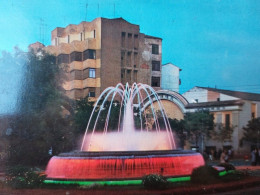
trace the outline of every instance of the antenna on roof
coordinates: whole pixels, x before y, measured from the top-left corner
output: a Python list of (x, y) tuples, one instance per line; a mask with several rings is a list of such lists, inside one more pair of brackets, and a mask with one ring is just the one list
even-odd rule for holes
[(97, 4), (98, 10), (98, 18), (99, 16), (99, 3)]
[(85, 18), (85, 22), (87, 19), (87, 13), (88, 3), (86, 3), (86, 9)]
[(115, 2), (114, 4), (114, 19), (115, 17)]
[(44, 41), (45, 37), (45, 27), (47, 26), (44, 21), (44, 19), (40, 18), (40, 25), (39, 23), (40, 27), (40, 30), (39, 28), (40, 32), (40, 39), (39, 39), (42, 44), (44, 44), (45, 40)]

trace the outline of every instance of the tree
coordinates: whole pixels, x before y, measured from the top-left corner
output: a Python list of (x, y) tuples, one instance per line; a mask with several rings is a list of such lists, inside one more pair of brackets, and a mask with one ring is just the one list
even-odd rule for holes
[[(118, 129), (119, 120), (120, 108), (120, 103), (117, 101), (113, 101), (112, 105), (111, 105), (111, 101), (107, 101), (105, 102), (98, 120), (98, 123), (96, 129), (98, 131), (103, 131), (104, 129), (106, 120), (108, 115), (109, 115), (108, 130), (117, 131)], [(124, 109), (122, 107), (121, 114), (121, 120), (123, 116), (123, 114), (122, 114)], [(96, 109), (96, 115), (98, 112), (100, 108), (101, 110), (101, 107), (98, 107), (97, 111)], [(107, 112), (109, 112), (109, 108), (110, 108), (110, 113)], [(96, 117), (97, 116), (93, 117), (96, 118)], [(122, 121), (123, 120), (119, 121), (122, 122)], [(110, 107), (111, 106), (111, 109)]]
[(235, 127), (233, 125), (231, 126), (227, 126), (221, 123), (217, 124), (216, 123), (214, 131), (212, 131), (211, 137), (215, 140), (216, 140), (222, 143), (225, 141), (229, 141), (229, 143), (232, 139), (232, 135)]
[(74, 123), (75, 131), (76, 135), (79, 136), (83, 134), (84, 134), (85, 131), (92, 112), (94, 105), (93, 107), (94, 102), (89, 102), (89, 98), (87, 97), (83, 98), (79, 100), (76, 100), (75, 107)]
[(33, 165), (45, 164), (50, 157), (49, 151), (52, 151), (52, 154), (57, 154), (61, 152), (67, 151), (72, 149), (74, 141), (74, 137), (70, 127), (70, 117), (62, 114), (64, 110), (64, 104), (68, 104), (61, 89), (61, 85), (65, 78), (63, 69), (57, 65), (55, 56), (48, 54), (43, 51), (36, 53), (32, 51), (26, 53), (23, 52), (19, 55), (23, 55), (25, 59), (23, 70), (24, 70), (24, 76), (18, 102), (17, 118), (12, 123), (13, 132), (9, 137), (10, 144), (9, 153), (9, 163), (16, 163), (18, 162), (22, 164)]
[[(75, 131), (78, 137), (84, 134), (86, 130), (92, 112), (94, 108), (94, 102), (90, 102), (87, 97), (81, 99), (76, 101), (75, 112), (74, 121), (74, 125), (76, 129)], [(120, 103), (116, 101), (114, 101), (112, 105), (110, 110), (109, 117), (108, 130), (116, 130), (118, 129), (119, 117), (120, 107)], [(98, 121), (96, 125), (95, 131), (103, 131), (105, 126), (105, 124), (108, 114), (109, 109), (111, 102), (107, 100), (104, 104), (99, 116)], [(101, 105), (103, 101), (101, 99), (100, 103), (101, 102), (96, 108), (91, 119), (91, 122), (88, 129), (92, 132), (98, 113), (101, 108)]]
[(243, 136), (241, 140), (241, 144), (243, 144), (243, 141), (246, 141), (251, 143), (257, 147), (259, 147), (260, 137), (260, 117), (256, 118), (255, 118), (247, 122), (249, 123), (244, 127), (243, 128), (244, 132)]
[(202, 110), (203, 111), (198, 111), (191, 113), (186, 113), (184, 117), (185, 125), (185, 127), (188, 133), (188, 138), (189, 138), (191, 142), (195, 142), (195, 146), (199, 146), (199, 142), (200, 142), (203, 149), (204, 145), (204, 138), (208, 137), (209, 139), (211, 130), (213, 130), (214, 126), (214, 119), (213, 115), (208, 112), (210, 111), (206, 111)]
[(168, 119), (172, 130), (175, 134), (179, 140), (179, 145), (182, 149), (184, 147), (185, 143), (185, 142), (187, 139), (187, 132), (185, 128), (185, 122), (186, 121), (182, 120), (173, 119), (170, 118)]

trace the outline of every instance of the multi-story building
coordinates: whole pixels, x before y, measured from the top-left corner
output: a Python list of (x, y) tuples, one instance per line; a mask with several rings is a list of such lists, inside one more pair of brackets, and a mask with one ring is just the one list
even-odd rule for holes
[[(243, 129), (252, 118), (256, 118), (260, 116), (260, 94), (243, 92), (237, 91), (225, 90), (213, 88), (205, 87), (194, 87), (182, 95), (187, 99), (189, 103), (186, 107), (186, 112), (193, 112), (197, 110), (205, 109), (210, 111), (214, 115), (214, 119), (216, 124), (222, 124), (226, 127), (233, 127), (232, 140), (222, 140), (222, 143), (211, 139), (205, 140), (206, 149), (212, 148), (215, 149), (225, 147), (223, 148), (228, 148), (232, 147), (236, 154), (244, 154), (249, 152), (251, 147), (251, 143), (240, 144), (240, 141), (243, 136)], [(257, 137), (257, 131), (256, 134)]]
[(79, 99), (87, 96), (92, 97), (98, 97), (103, 90), (110, 86), (114, 86), (120, 82), (124, 84), (127, 82), (130, 84), (137, 82), (149, 84), (157, 90), (161, 88), (161, 72), (162, 50), (162, 39), (157, 37), (148, 36), (140, 32), (139, 25), (132, 24), (121, 18), (111, 19), (101, 18), (97, 18), (90, 22), (82, 22), (78, 25), (71, 24), (64, 28), (57, 27), (52, 32), (51, 45), (45, 48), (48, 52), (57, 56), (57, 62), (67, 68), (67, 72), (68, 80), (63, 86), (66, 92), (67, 96), (73, 99)]

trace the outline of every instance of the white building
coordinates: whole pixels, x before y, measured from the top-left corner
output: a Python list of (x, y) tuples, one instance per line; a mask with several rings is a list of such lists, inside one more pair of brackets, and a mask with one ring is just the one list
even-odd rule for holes
[(209, 148), (214, 148), (216, 149), (224, 147), (233, 147), (235, 154), (248, 154), (250, 150), (250, 144), (248, 143), (240, 146), (239, 142), (243, 136), (243, 127), (247, 125), (248, 121), (254, 118), (260, 117), (260, 94), (251, 93), (218, 89), (205, 87), (194, 87), (182, 95), (188, 100), (189, 104), (186, 108), (186, 112), (193, 112), (202, 109), (206, 109), (210, 111), (214, 116), (215, 123), (221, 123), (224, 125), (233, 125), (234, 129), (232, 136), (232, 141), (230, 142), (223, 140), (223, 143), (218, 142), (213, 140), (206, 140), (205, 146)]
[(164, 90), (168, 90), (172, 91), (179, 92), (180, 78), (179, 76), (180, 74), (181, 69), (173, 64), (172, 63), (169, 63), (162, 65), (162, 73), (161, 71), (162, 77), (161, 88)]

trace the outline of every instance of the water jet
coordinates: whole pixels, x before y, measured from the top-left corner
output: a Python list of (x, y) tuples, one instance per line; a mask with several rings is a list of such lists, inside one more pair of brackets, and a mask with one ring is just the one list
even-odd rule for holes
[[(97, 100), (88, 122), (81, 146), (81, 150), (68, 153), (63, 153), (57, 156), (52, 157), (47, 166), (46, 173), (48, 182), (55, 181), (125, 181), (132, 181), (139, 180), (144, 176), (150, 174), (160, 174), (168, 178), (185, 177), (191, 175), (193, 169), (205, 164), (203, 158), (200, 154), (193, 151), (177, 150), (175, 140), (167, 117), (162, 104), (153, 88), (145, 84), (138, 84), (134, 83), (132, 86), (119, 84), (114, 87), (110, 87), (103, 91)], [(111, 117), (111, 112), (116, 105), (119, 109), (117, 115), (117, 129), (110, 129)], [(155, 101), (158, 105), (158, 111), (154, 106)], [(100, 130), (100, 124), (103, 120), (103, 126)], [(138, 125), (135, 124), (135, 120), (139, 121)], [(149, 104), (149, 109), (146, 105)]]

